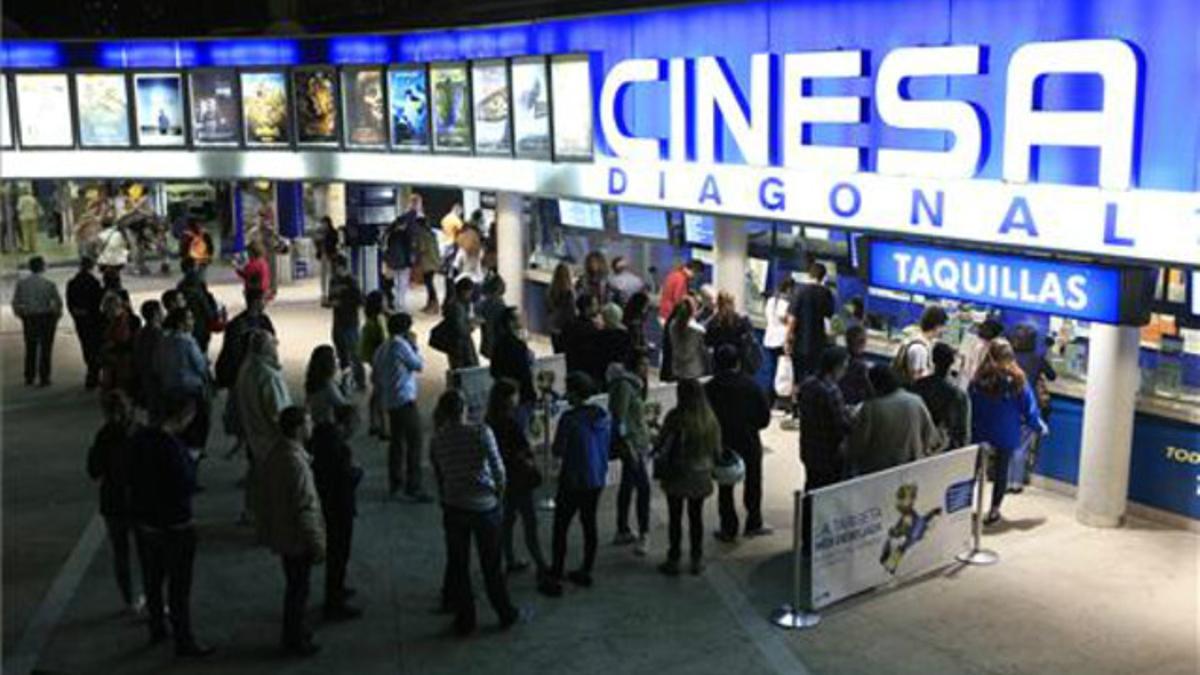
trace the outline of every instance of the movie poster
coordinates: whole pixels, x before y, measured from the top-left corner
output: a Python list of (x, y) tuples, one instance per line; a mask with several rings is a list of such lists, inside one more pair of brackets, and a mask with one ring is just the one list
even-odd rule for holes
[(11, 116), (9, 108), (9, 97), (8, 76), (4, 74), (0, 74), (0, 147), (7, 148), (13, 147), (12, 124)]
[(173, 73), (144, 73), (134, 75), (138, 145), (150, 147), (180, 147), (186, 144), (183, 101), (183, 83), (181, 75)]
[(256, 147), (277, 147), (290, 145), (291, 139), (286, 77), (284, 73), (275, 71), (241, 73), (241, 90), (243, 110), (243, 124), (246, 145)]
[(445, 64), (431, 66), (430, 75), (433, 105), (433, 147), (435, 151), (456, 152), (469, 152), (471, 148), (471, 138), (470, 93), (468, 89), (468, 72), (466, 64)]
[(387, 136), (386, 104), (382, 71), (377, 69), (345, 69), (342, 74), (345, 112), (346, 138), (347, 145), (352, 147), (381, 148), (386, 146)]
[(293, 71), (293, 90), (295, 94), (297, 129), (297, 142), (301, 145), (326, 146), (336, 146), (338, 141), (338, 112), (336, 92), (336, 72), (331, 68), (314, 68)]
[(552, 104), (553, 110), (553, 145), (555, 158), (582, 160), (591, 159), (593, 146), (591, 86), (589, 61), (587, 55), (570, 55), (559, 57), (553, 57), (551, 61)]
[(549, 85), (545, 59), (541, 57), (512, 60), (512, 93), (514, 145), (517, 158), (548, 159), (551, 154)]
[(125, 76), (120, 74), (77, 74), (75, 82), (80, 145), (84, 147), (128, 147), (131, 141), (130, 134), (128, 96)]
[(511, 155), (513, 146), (512, 142), (508, 71), (504, 60), (474, 62), (472, 66), (472, 106), (474, 117), (474, 140), (476, 153), (492, 155)]
[(74, 143), (69, 83), (67, 74), (15, 74), (16, 103), (21, 146), (26, 147), (72, 147)]
[(430, 150), (428, 86), (424, 66), (393, 68), (389, 73), (389, 89), (391, 126), (391, 141), (394, 148), (406, 150)]
[(239, 115), (240, 111), (236, 93), (237, 85), (235, 73), (231, 70), (195, 71), (190, 76), (192, 132), (193, 141), (196, 145), (211, 146), (237, 146), (240, 120)]

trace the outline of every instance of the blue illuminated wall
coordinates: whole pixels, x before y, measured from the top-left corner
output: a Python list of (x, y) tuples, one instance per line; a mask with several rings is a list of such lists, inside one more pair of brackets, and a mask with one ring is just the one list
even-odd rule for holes
[[(294, 39), (199, 40), (93, 43), (8, 42), (0, 44), (0, 68), (106, 67), (113, 68), (289, 65), (310, 62), (342, 63), (449, 60), (590, 51), (600, 72), (592, 73), (597, 89), (605, 70), (619, 60), (635, 57), (723, 56), (744, 85), (751, 53), (859, 48), (867, 50), (868, 74), (874, 74), (887, 50), (903, 45), (983, 44), (987, 49), (987, 76), (920, 79), (912, 83), (910, 94), (918, 98), (949, 96), (975, 102), (988, 119), (982, 178), (1000, 178), (1006, 68), (1015, 47), (1030, 41), (1117, 37), (1134, 43), (1144, 58), (1144, 100), (1137, 180), (1141, 188), (1193, 191), (1197, 188), (1200, 96), (1200, 1), (1173, 0), (763, 0), (549, 21), (498, 27), (460, 28), (406, 34)], [(878, 147), (945, 148), (949, 139), (942, 133), (889, 129), (868, 109), (868, 121), (860, 125), (817, 127), (812, 136), (819, 142)], [(1095, 151), (1048, 148), (1042, 152), (1037, 174), (1042, 181), (1092, 184), (1096, 174)], [(634, 132), (642, 136), (666, 134), (665, 85), (638, 86), (625, 101)], [(1100, 87), (1086, 78), (1050, 78), (1045, 87), (1045, 107), (1083, 109), (1097, 105)], [(815, 93), (851, 93), (873, 97), (871, 76), (855, 80), (816, 83)], [(732, 140), (726, 137), (727, 160), (738, 159)], [(597, 137), (599, 149), (607, 150), (603, 137)]]

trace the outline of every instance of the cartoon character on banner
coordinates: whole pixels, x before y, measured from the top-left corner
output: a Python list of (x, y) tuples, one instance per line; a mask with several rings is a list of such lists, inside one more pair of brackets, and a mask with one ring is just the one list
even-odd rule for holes
[(918, 486), (914, 484), (903, 484), (896, 491), (896, 509), (900, 515), (895, 524), (890, 528), (881, 553), (880, 562), (890, 575), (895, 575), (907, 551), (923, 539), (931, 526), (934, 519), (942, 513), (942, 507), (936, 507), (923, 514), (918, 513), (915, 508), (918, 495)]

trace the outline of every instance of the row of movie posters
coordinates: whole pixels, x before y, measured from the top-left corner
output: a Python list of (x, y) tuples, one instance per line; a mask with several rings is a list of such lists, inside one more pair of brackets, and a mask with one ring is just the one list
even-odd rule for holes
[(20, 143), (27, 148), (72, 147), (75, 143), (73, 124), (78, 123), (78, 145), (88, 148), (151, 147), (187, 147), (189, 124), (192, 144), (203, 147), (339, 147), (460, 153), (542, 159), (589, 159), (592, 155), (591, 82), (589, 64), (584, 55), (552, 58), (534, 57), (384, 68), (311, 66), (284, 71), (197, 70), (186, 74), (165, 72), (135, 73), (129, 78), (120, 73), (77, 73), (72, 77), (64, 73), (0, 74), (0, 146), (13, 147), (9, 86), (13, 82)]

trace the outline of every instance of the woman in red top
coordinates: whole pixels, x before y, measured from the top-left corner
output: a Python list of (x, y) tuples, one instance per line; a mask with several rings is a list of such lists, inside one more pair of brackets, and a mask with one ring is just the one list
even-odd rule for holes
[(249, 260), (240, 268), (235, 271), (242, 278), (247, 288), (257, 288), (261, 290), (264, 298), (268, 300), (273, 299), (274, 295), (271, 287), (270, 270), (269, 265), (263, 253), (262, 245), (254, 240), (247, 245)]

